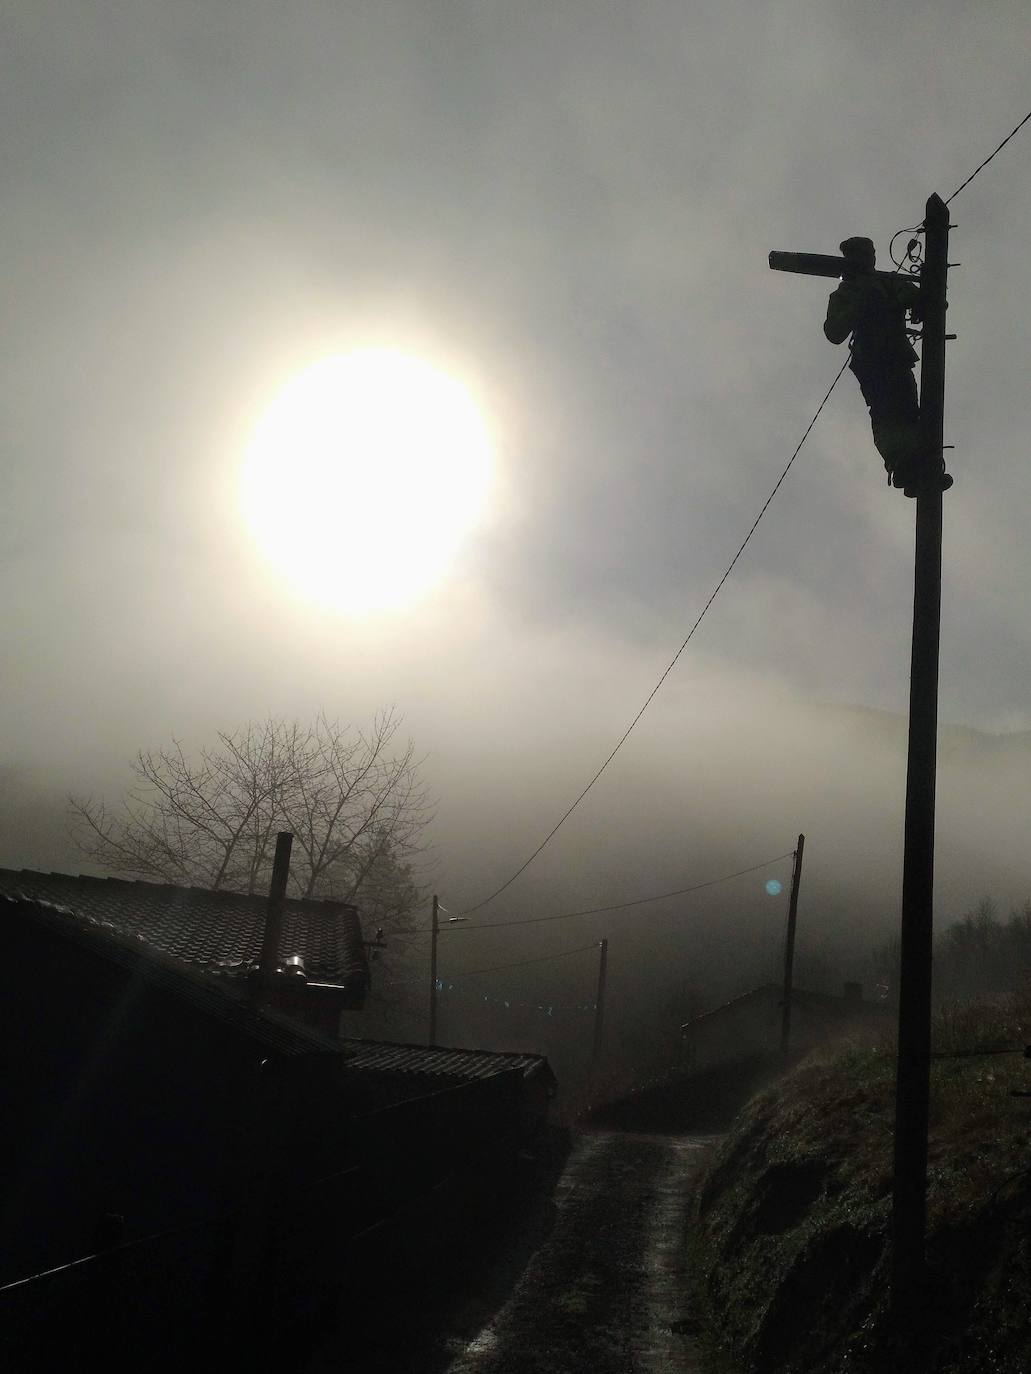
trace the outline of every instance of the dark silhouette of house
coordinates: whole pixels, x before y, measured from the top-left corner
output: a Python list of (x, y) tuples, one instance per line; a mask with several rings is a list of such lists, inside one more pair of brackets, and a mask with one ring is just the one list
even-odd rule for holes
[(288, 1113), (298, 1176), (314, 1178), (340, 1168), (347, 1151), (345, 1053), (339, 1042), (279, 1013), (257, 1007), (245, 983), (209, 978), (132, 936), (47, 903), (0, 895), (0, 985), (5, 1063), (0, 1089), (3, 1210), (2, 1279), (37, 1273), (92, 1253), (105, 1217), (119, 1216), (119, 1240), (129, 1242), (225, 1214), (238, 1206), (272, 1124), (267, 1118), (273, 1096)]
[[(231, 982), (241, 982), (252, 976), (259, 962), (268, 903), (264, 896), (112, 878), (0, 869), (0, 893), (19, 895), (65, 907), (83, 921), (130, 936), (198, 971)], [(278, 958), (278, 975), (266, 990), (265, 1002), (326, 1033), (337, 1034), (341, 1012), (362, 1009), (369, 986), (369, 971), (357, 907), (341, 902), (304, 899), (285, 900)]]
[(546, 1057), (539, 1054), (490, 1051), (354, 1039), (345, 1039), (342, 1043), (348, 1055), (347, 1073), (381, 1085), (381, 1091), (392, 1090), (404, 1096), (433, 1094), (449, 1088), (491, 1079), (501, 1075), (512, 1076), (520, 1082), (520, 1139), (523, 1146), (530, 1146), (548, 1119), (549, 1108), (557, 1092), (557, 1081)]
[[(185, 1352), (231, 1343), (236, 1358), (248, 1340), (280, 1339), (318, 1299), (345, 1291), (361, 1307), (362, 1284), (461, 1231), (454, 1220), (472, 1189), (490, 1205), (512, 1188), (515, 1162), (555, 1081), (541, 1058), (339, 1041), (257, 1001), (266, 988), (238, 975), (205, 972), (97, 913), (112, 910), (110, 892), (154, 885), (98, 883), (94, 891), (108, 901), (88, 915), (51, 902), (0, 893), (0, 1002), (5, 1063), (0, 1085), (0, 1361), (5, 1368), (107, 1367), (180, 1365)], [(197, 960), (213, 958), (202, 945)]]

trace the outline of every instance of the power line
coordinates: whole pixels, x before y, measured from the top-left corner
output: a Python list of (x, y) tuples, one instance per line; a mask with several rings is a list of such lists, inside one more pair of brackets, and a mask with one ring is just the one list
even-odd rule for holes
[(989, 1048), (985, 1049), (965, 1049), (948, 1052), (944, 1051), (931, 1051), (931, 1058), (943, 1059), (956, 1058), (983, 1057), (997, 1055), (1020, 1054), (1027, 1057), (1026, 1049), (1021, 1048)]
[(599, 942), (595, 941), (591, 944), (553, 954), (474, 970), (462, 971), (453, 975), (455, 981), (483, 974), (507, 970), (541, 962), (550, 961), (565, 957), (589, 950), (597, 950)]
[(792, 850), (775, 858), (725, 876), (673, 891), (604, 906), (546, 916), (470, 926), (454, 926), (447, 931), (451, 934), (500, 929), (508, 927), (542, 923), (621, 910), (695, 892), (760, 870), (791, 856)]
[(472, 914), (493, 900), (519, 877), (541, 852), (592, 788), (612, 761), (658, 692), (683, 653), (709, 608), (727, 580), (786, 476), (848, 364), (847, 358), (830, 385), (785, 467), (740, 546), (672, 659), (613, 749), (581, 792), (538, 846), (511, 876), (487, 897), (465, 911), (464, 915)]
[(1030, 110), (995, 149), (960, 185), (945, 202), (946, 205), (950, 204), (958, 195), (998, 153), (1031, 118)]
[[(848, 364), (846, 359), (824, 396), (783, 471), (774, 486), (745, 538), (676, 653), (613, 749), (584, 788), (537, 847), (506, 881), (486, 897), (463, 913), (468, 916), (487, 905), (511, 885), (542, 851), (594, 786), (618, 752), (660, 689), (687, 646), (712, 603), (728, 578), (784, 480)], [(1031, 118), (1030, 110), (993, 151), (957, 188), (944, 204), (950, 204)]]

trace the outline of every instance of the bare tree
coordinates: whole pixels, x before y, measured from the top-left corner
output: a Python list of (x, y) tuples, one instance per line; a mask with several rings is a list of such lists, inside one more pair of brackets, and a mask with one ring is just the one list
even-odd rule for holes
[(423, 831), (430, 818), (430, 803), (412, 741), (395, 742), (401, 719), (389, 708), (365, 732), (320, 715), (307, 725), (275, 718), (218, 734), (217, 743), (190, 757), (178, 740), (166, 749), (139, 752), (131, 765), (135, 780), (116, 810), (91, 797), (70, 797), (71, 833), (78, 847), (101, 867), (118, 874), (209, 888), (253, 892), (267, 888), (277, 830), (291, 830), (295, 837), (290, 885), (298, 895), (354, 901), (362, 907), (368, 925), (381, 925), (403, 939), (422, 896), (410, 862), (423, 848)]

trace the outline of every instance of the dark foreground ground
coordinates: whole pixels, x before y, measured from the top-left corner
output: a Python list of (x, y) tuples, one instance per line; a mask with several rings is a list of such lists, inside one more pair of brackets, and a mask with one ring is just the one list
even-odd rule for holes
[[(556, 1160), (553, 1177), (524, 1194), (517, 1214), (509, 1217), (502, 1244), (489, 1226), (478, 1245), (474, 1233), (483, 1220), (472, 1206), (464, 1221), (474, 1242), (465, 1260), (443, 1252), (425, 1271), (425, 1281), (397, 1285), (394, 1302), (377, 1303), (375, 1316), (362, 1325), (349, 1313), (304, 1366), (306, 1374), (325, 1374), (344, 1369), (386, 1374), (607, 1374), (660, 1371), (672, 1374), (710, 1374), (691, 1331), (685, 1237), (695, 1178), (714, 1137), (638, 1135), (598, 1130), (574, 1135), (567, 1158)], [(381, 1281), (388, 1296), (395, 1276), (385, 1271)]]

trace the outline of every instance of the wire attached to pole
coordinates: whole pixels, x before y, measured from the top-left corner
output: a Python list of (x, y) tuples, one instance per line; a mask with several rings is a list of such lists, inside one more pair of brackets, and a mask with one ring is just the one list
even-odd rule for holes
[(728, 875), (676, 890), (598, 907), (539, 917), (520, 918), (516, 920), (457, 927), (449, 933), (461, 933), (483, 931), (569, 919), (622, 910), (696, 892), (766, 868), (791, 856), (791, 850), (770, 860), (749, 867)]
[(589, 950), (597, 950), (599, 942), (595, 941), (591, 944), (568, 950), (560, 951), (556, 953), (489, 967), (457, 972), (453, 975), (454, 980), (459, 982), (464, 979), (483, 974), (496, 972), (542, 962), (546, 962), (562, 958)]
[(533, 852), (506, 881), (481, 901), (466, 909), (462, 914), (471, 915), (493, 900), (511, 885), (542, 851), (590, 791), (619, 751), (672, 671), (719, 592), (725, 584), (797, 457), (848, 364), (847, 358), (828, 388), (796, 447), (740, 546), (672, 659), (615, 746), (584, 788)]
[[(847, 359), (832, 382), (784, 469), (737, 552), (707, 601), (676, 653), (613, 749), (587, 784), (532, 853), (508, 879), (481, 901), (466, 909), (463, 915), (470, 915), (485, 906), (508, 888), (537, 857), (591, 790), (619, 751), (680, 658), (708, 610), (731, 573), (786, 476), (848, 364)], [(991, 153), (960, 185), (944, 203), (950, 204), (994, 158), (1031, 118), (1030, 110)]]
[(995, 149), (960, 185), (944, 203), (948, 206), (959, 194), (1000, 151), (1031, 118), (1030, 110)]

